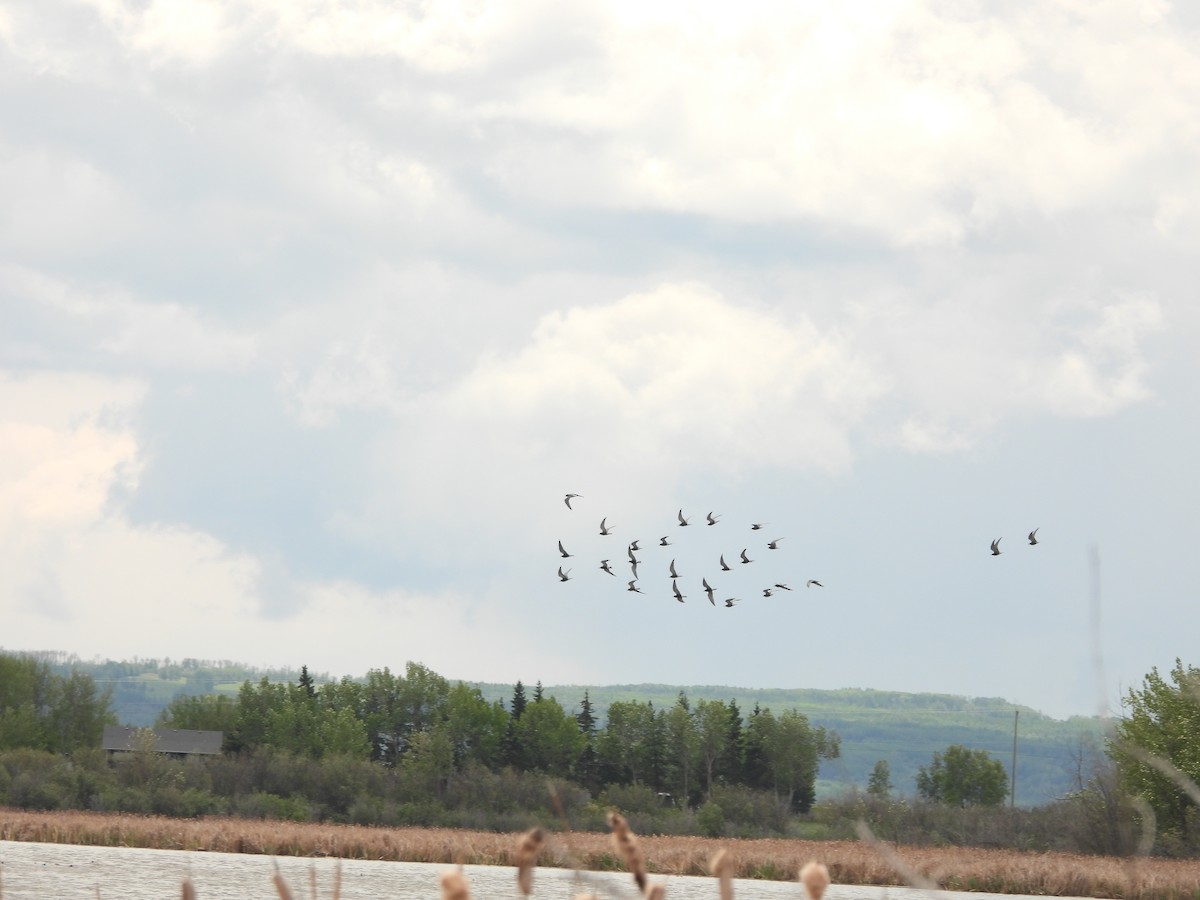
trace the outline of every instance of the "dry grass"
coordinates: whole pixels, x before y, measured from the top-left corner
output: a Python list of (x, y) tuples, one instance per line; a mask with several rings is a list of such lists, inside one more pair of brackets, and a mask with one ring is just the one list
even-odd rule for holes
[[(824, 863), (834, 884), (908, 885), (913, 872), (945, 889), (1137, 900), (1200, 900), (1200, 861), (1137, 858), (1132, 860), (1064, 854), (957, 848), (902, 847), (850, 841), (818, 842), (779, 839), (737, 840), (638, 835), (636, 845), (648, 873), (708, 876), (715, 853), (725, 849), (735, 877), (795, 880), (802, 866), (814, 859)], [(520, 835), (424, 828), (390, 828), (217, 818), (190, 820), (66, 811), (46, 813), (0, 810), (0, 839), (78, 844), (423, 862), (519, 866), (521, 853)], [(626, 862), (614, 849), (612, 835), (599, 833), (548, 834), (538, 853), (539, 865), (592, 870), (626, 870)], [(910, 873), (908, 878), (897, 873), (901, 864)]]

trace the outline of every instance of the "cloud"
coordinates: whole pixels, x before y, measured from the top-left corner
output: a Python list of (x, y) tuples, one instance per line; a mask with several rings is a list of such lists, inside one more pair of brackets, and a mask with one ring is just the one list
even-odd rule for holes
[(256, 357), (256, 342), (253, 337), (218, 325), (192, 306), (172, 302), (137, 299), (118, 289), (107, 289), (57, 278), (28, 267), (0, 263), (0, 272), (8, 299), (14, 308), (23, 308), (31, 319), (41, 324), (39, 353), (54, 359), (69, 347), (75, 358), (89, 357), (127, 368), (146, 364), (152, 368), (184, 371), (245, 369)]
[[(889, 244), (944, 246), (1021, 221), (1081, 209), (1117, 210), (1136, 202), (1165, 227), (1190, 218), (1179, 204), (1190, 206), (1194, 92), (1200, 84), (1200, 58), (1190, 40), (1153, 7), (1019, 5), (1004, 16), (964, 16), (927, 2), (880, 2), (866, 10), (815, 4), (699, 4), (647, 12), (629, 4), (578, 4), (568, 10), (537, 0), (504, 6), (436, 2), (416, 8), (388, 3), (160, 0), (136, 7), (110, 0), (93, 0), (101, 34), (80, 43), (27, 12), (0, 34), (32, 34), (16, 48), (32, 66), (58, 68), (78, 80), (99, 63), (105, 80), (121, 79), (121, 61), (147, 80), (161, 66), (238, 68), (249, 90), (169, 78), (158, 82), (150, 102), (210, 127), (222, 121), (243, 146), (265, 149), (263, 175), (309, 189), (304, 205), (342, 206), (346, 216), (388, 221), (418, 240), (431, 218), (447, 240), (460, 228), (506, 231), (516, 223), (488, 220), (495, 203), (555, 210), (655, 211), (744, 223), (803, 222), (834, 234), (863, 231)], [(105, 176), (79, 160), (65, 160), (75, 190), (108, 204)], [(266, 68), (246, 53), (253, 46), (274, 62)], [(293, 88), (279, 90), (276, 65)], [(328, 83), (329, 61), (343, 63)], [(397, 130), (397, 116), (415, 127)]]

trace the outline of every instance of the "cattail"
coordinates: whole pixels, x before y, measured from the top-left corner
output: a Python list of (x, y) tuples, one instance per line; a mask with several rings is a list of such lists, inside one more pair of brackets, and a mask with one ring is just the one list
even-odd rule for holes
[(646, 892), (647, 875), (644, 857), (637, 843), (636, 838), (624, 817), (615, 810), (611, 810), (608, 815), (608, 823), (612, 831), (613, 842), (624, 859), (640, 890)]
[(443, 872), (440, 878), (443, 900), (470, 900), (469, 884), (464, 874), (458, 869), (451, 869)]
[(537, 857), (545, 839), (545, 831), (540, 827), (534, 827), (522, 835), (517, 848), (517, 882), (520, 890), (526, 897), (532, 892), (533, 884), (533, 875)]
[(285, 880), (280, 871), (277, 868), (273, 876), (273, 882), (280, 900), (293, 900), (293, 896)]
[(810, 861), (801, 868), (799, 878), (806, 890), (811, 900), (820, 900), (831, 881), (827, 867), (823, 864), (815, 861)]
[(182, 900), (197, 900), (197, 894), (193, 883), (189, 877), (184, 877), (182, 884)]
[(718, 878), (720, 895), (721, 900), (733, 900), (733, 885), (732, 880), (734, 867), (732, 857), (724, 848), (714, 854), (709, 863), (710, 872)]

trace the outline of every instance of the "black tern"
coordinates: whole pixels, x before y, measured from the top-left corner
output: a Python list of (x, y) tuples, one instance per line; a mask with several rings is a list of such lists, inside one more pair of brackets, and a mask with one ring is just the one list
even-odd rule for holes
[(1028, 534), (1028, 540), (1030, 545), (1035, 545), (1039, 543), (1036, 537), (1037, 531), (1040, 529), (1036, 528)]
[(823, 587), (823, 584), (819, 581), (815, 579), (809, 579), (806, 584), (806, 587), (816, 586)]
[(669, 566), (670, 573), (670, 577), (674, 579), (679, 577), (675, 567), (675, 561), (673, 558)]
[(678, 583), (673, 581), (672, 587), (674, 596), (678, 602), (683, 603), (685, 595), (682, 594), (678, 586)]
[(608, 528), (606, 524), (606, 517), (602, 519), (600, 525), (600, 535), (607, 535), (611, 534), (611, 529)]
[(711, 512), (709, 512), (706, 517), (707, 523), (709, 525), (715, 525), (720, 517), (719, 515), (715, 515)]
[(581, 497), (582, 495), (575, 493), (567, 493), (565, 496), (564, 501), (569, 509), (573, 509), (571, 502), (572, 498)]
[(792, 590), (787, 584), (781, 583), (774, 583), (774, 587), (785, 590), (790, 591)]
[(570, 580), (570, 570), (569, 568), (565, 574), (561, 566), (558, 569), (558, 576), (561, 582), (565, 582)]
[(669, 546), (670, 542), (667, 536), (663, 536), (660, 540), (660, 546)]
[(600, 564), (599, 568), (609, 574), (615, 576), (615, 574), (612, 570), (609, 565), (609, 560), (605, 559)]
[(702, 579), (703, 586), (711, 605), (715, 606), (714, 591), (713, 587), (708, 584), (706, 577)]
[(680, 526), (687, 526), (689, 523), (689, 519), (684, 517), (682, 514), (681, 508), (678, 512), (678, 518)]
[(627, 591), (637, 592), (641, 593), (643, 591), (636, 586), (636, 579), (628, 581), (628, 586)]
[(560, 553), (563, 558), (568, 558), (574, 555), (569, 553), (568, 553), (563, 546), (563, 545), (560, 539), (558, 542), (558, 549)]
[(740, 601), (740, 598), (730, 597), (732, 598), (727, 598), (724, 602), (725, 607), (732, 608), (736, 603)]
[(752, 530), (761, 530), (765, 525), (770, 523), (754, 523), (750, 526)]
[(763, 597), (770, 597), (773, 595), (773, 591), (771, 588), (763, 589)]
[(778, 549), (778, 544), (784, 538), (775, 539), (767, 544), (768, 548), (772, 550)]
[(744, 548), (740, 555), (741, 561), (744, 564), (751, 563), (752, 561), (747, 555), (747, 550)]
[(723, 571), (731, 571), (731, 567), (725, 562), (722, 554), (720, 558), (720, 566)]
[(1000, 555), (1001, 552), (998, 546), (999, 543), (1002, 538), (998, 538), (991, 542), (991, 555), (996, 556)]

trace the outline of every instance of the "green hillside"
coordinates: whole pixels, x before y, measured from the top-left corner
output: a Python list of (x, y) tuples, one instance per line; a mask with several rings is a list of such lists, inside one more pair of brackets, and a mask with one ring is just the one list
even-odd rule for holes
[[(998, 698), (972, 698), (947, 694), (908, 693), (863, 689), (759, 689), (706, 685), (625, 684), (600, 686), (545, 685), (545, 695), (554, 697), (568, 710), (579, 707), (586, 689), (600, 722), (613, 701), (651, 702), (662, 709), (675, 704), (681, 689), (693, 703), (702, 699), (736, 702), (745, 719), (757, 705), (777, 713), (793, 708), (807, 716), (812, 724), (837, 732), (841, 739), (841, 758), (823, 763), (817, 785), (818, 798), (855, 788), (863, 789), (877, 760), (887, 760), (896, 793), (913, 795), (918, 768), (928, 765), (933, 754), (954, 743), (988, 751), (1009, 769), (1012, 761), (1014, 717), (1017, 712), (1016, 802), (1022, 806), (1036, 806), (1076, 789), (1079, 772), (1101, 744), (1103, 724), (1097, 717), (1058, 720)], [(114, 709), (121, 724), (147, 727), (176, 695), (236, 692), (246, 680), (297, 681), (300, 669), (260, 669), (228, 661), (135, 659), (131, 661), (86, 661), (65, 653), (39, 653), (59, 675), (74, 669), (91, 675), (100, 687), (112, 689)], [(510, 701), (514, 685), (473, 682), (489, 700)], [(328, 674), (312, 673), (317, 682), (333, 680)]]

